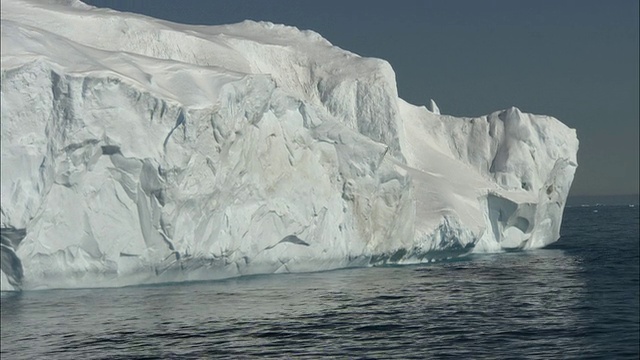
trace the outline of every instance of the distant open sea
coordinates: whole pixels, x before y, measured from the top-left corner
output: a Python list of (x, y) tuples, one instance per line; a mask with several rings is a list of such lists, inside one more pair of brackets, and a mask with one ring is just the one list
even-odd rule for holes
[(639, 207), (621, 206), (575, 207), (566, 208), (561, 239), (550, 247), (538, 251), (472, 256), (463, 260), (425, 265), (350, 269), (317, 273), (257, 276), (222, 281), (107, 289), (3, 293), (1, 300), (1, 359), (127, 359), (268, 358), (423, 359), (427, 358), (638, 359), (640, 354), (639, 273)]

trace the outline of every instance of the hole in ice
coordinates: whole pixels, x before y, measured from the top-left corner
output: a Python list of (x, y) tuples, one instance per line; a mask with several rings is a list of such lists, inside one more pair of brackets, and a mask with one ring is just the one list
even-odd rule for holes
[(21, 284), (23, 277), (23, 270), (21, 262), (17, 255), (15, 254), (14, 250), (4, 244), (0, 244), (0, 267), (4, 273), (7, 277), (9, 281), (13, 286), (17, 287)]
[(23, 269), (21, 261), (15, 252), (21, 242), (26, 236), (26, 228), (18, 229), (11, 227), (7, 227), (5, 228), (0, 228), (0, 267), (6, 276), (10, 284), (19, 289), (23, 279)]
[(397, 262), (401, 260), (407, 253), (407, 250), (405, 249), (401, 249), (397, 251), (390, 257), (389, 261), (392, 262)]
[(275, 244), (264, 249), (266, 250), (271, 249), (278, 245), (279, 244), (288, 242), (289, 243), (306, 246), (310, 246), (311, 245), (302, 240), (298, 237), (295, 235), (288, 235)]
[(529, 220), (523, 217), (517, 217), (513, 225), (515, 227), (522, 231), (523, 233), (527, 233), (528, 232), (530, 223)]
[(110, 155), (119, 154), (121, 153), (120, 148), (119, 146), (113, 145), (105, 145), (101, 147), (103, 156), (104, 155)]
[(120, 252), (119, 256), (122, 257), (138, 257), (138, 255), (132, 254), (121, 252)]
[(282, 243), (287, 242), (299, 245), (310, 246), (308, 243), (302, 240), (296, 236), (294, 235), (289, 235), (285, 237), (278, 243)]
[(549, 195), (554, 191), (554, 188), (552, 183), (551, 185), (549, 185), (546, 191), (546, 194)]
[(1, 243), (16, 250), (20, 243), (26, 235), (26, 229), (18, 229), (10, 227), (5, 228), (0, 228), (0, 239)]

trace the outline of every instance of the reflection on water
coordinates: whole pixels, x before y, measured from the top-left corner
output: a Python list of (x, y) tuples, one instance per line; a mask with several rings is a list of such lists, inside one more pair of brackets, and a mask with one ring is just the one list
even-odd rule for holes
[(510, 253), (472, 257), (462, 261), (416, 266), (351, 269), (320, 273), (249, 277), (224, 281), (114, 289), (47, 291), (2, 296), (2, 358), (19, 358), (141, 357), (158, 358), (240, 357), (309, 358), (327, 357), (420, 358), (449, 356), (453, 358), (492, 358), (496, 357), (531, 358), (574, 358), (595, 357), (638, 358), (638, 258), (637, 229), (618, 233), (618, 239), (604, 243), (595, 230), (585, 235), (580, 227), (565, 226), (564, 240), (553, 248), (524, 253)]
[[(2, 298), (2, 350), (34, 355), (34, 345), (40, 344), (41, 356), (74, 354), (135, 355), (178, 356), (215, 354), (232, 356), (249, 355), (266, 356), (291, 355), (380, 356), (417, 354), (473, 356), (503, 348), (506, 353), (523, 355), (545, 343), (540, 356), (565, 353), (568, 346), (578, 353), (589, 346), (583, 340), (588, 324), (575, 316), (585, 297), (585, 283), (579, 276), (580, 260), (565, 256), (561, 250), (544, 250), (529, 254), (503, 254), (432, 266), (359, 269), (322, 273), (245, 278), (221, 282), (117, 289), (37, 292)], [(7, 326), (18, 327), (5, 336)]]

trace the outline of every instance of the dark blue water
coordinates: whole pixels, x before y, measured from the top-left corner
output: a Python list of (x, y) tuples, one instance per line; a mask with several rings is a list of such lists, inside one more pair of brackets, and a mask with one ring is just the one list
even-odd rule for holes
[(162, 358), (379, 358), (512, 358), (637, 359), (639, 355), (639, 208), (619, 207), (578, 208), (566, 209), (561, 240), (549, 248), (531, 252), (476, 256), (463, 261), (417, 266), (352, 269), (320, 273), (251, 277), (225, 281), (115, 289), (28, 292), (1, 297), (1, 359)]

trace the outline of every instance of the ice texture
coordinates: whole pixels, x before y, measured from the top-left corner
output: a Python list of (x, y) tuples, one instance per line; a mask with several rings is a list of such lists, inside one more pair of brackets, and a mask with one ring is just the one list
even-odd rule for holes
[(1, 290), (120, 286), (159, 282), (217, 279), (250, 274), (325, 270), (343, 267), (433, 261), (479, 252), (538, 248), (558, 240), (564, 204), (576, 169), (578, 142), (575, 132), (552, 117), (528, 114), (512, 108), (475, 118), (458, 118), (441, 114), (433, 100), (429, 109), (408, 104), (398, 97), (393, 69), (386, 61), (362, 57), (335, 47), (316, 33), (270, 23), (249, 21), (225, 26), (186, 26), (137, 15), (94, 8), (76, 1), (47, 2), (2, 0), (1, 127)]

